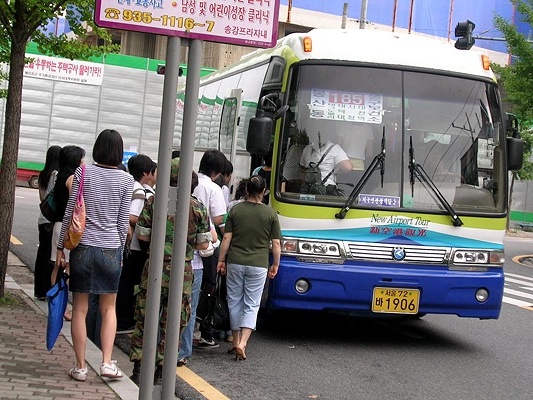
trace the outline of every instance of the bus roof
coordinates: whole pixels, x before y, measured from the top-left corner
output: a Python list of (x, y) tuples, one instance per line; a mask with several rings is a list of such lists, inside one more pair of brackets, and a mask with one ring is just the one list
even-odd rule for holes
[[(442, 71), (484, 77), (495, 81), (495, 77), (491, 69), (485, 70), (483, 66), (482, 55), (488, 57), (483, 53), (476, 50), (458, 50), (451, 44), (435, 38), (417, 34), (410, 34), (378, 30), (364, 29), (351, 30), (345, 29), (315, 29), (307, 33), (297, 33), (288, 35), (278, 40), (277, 45), (271, 49), (260, 49), (248, 54), (244, 55), (238, 63), (219, 70), (207, 76), (203, 81), (209, 81), (233, 70), (238, 70), (262, 61), (264, 62), (274, 55), (280, 55), (290, 49), (296, 58), (300, 60), (320, 60), (347, 61), (409, 67)], [(303, 52), (303, 40), (306, 36), (310, 37), (312, 42), (312, 52)]]
[[(376, 30), (361, 29), (353, 30), (329, 29), (316, 29), (306, 34), (289, 35), (279, 41), (278, 45), (286, 45), (292, 48), (297, 58), (302, 59), (320, 59), (353, 61), (424, 68), (445, 71), (488, 77), (494, 79), (493, 71), (483, 69), (482, 54), (475, 50), (458, 50), (451, 44), (435, 38), (419, 35)], [(312, 52), (304, 54), (302, 40), (306, 35), (312, 39)]]

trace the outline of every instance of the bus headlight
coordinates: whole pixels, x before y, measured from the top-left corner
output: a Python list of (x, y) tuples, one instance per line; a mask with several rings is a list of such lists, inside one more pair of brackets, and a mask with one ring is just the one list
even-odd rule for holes
[(298, 241), (295, 239), (282, 239), (281, 244), (281, 250), (282, 252), (295, 253), (298, 251)]
[(305, 255), (312, 255), (333, 256), (340, 257), (340, 249), (338, 243), (326, 242), (306, 241), (300, 240), (298, 248), (300, 254)]
[(505, 260), (503, 252), (482, 250), (456, 250), (453, 255), (452, 259), (454, 264), (492, 264), (503, 265)]
[(326, 242), (310, 240), (287, 239), (283, 239), (281, 245), (282, 252), (287, 253), (296, 253), (302, 255), (322, 256), (335, 257), (340, 257), (341, 253), (339, 244), (334, 242)]

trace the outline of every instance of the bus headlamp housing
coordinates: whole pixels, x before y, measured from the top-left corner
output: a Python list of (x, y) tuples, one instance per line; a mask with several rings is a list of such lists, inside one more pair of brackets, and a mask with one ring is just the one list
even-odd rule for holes
[(339, 244), (334, 242), (296, 239), (284, 239), (282, 242), (282, 252), (287, 253), (292, 253), (296, 255), (322, 256), (333, 257), (340, 257), (341, 253)]
[(503, 252), (496, 251), (480, 250), (455, 250), (452, 259), (454, 264), (488, 264), (503, 265), (505, 260)]

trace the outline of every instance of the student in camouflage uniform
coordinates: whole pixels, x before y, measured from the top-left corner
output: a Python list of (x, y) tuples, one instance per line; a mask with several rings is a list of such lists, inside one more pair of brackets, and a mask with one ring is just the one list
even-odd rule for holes
[[(190, 320), (190, 299), (192, 287), (193, 273), (191, 262), (194, 250), (205, 250), (211, 240), (210, 225), (206, 208), (201, 202), (191, 195), (189, 211), (188, 230), (185, 263), (185, 268), (180, 325), (180, 333)], [(161, 379), (166, 332), (168, 295), (172, 262), (172, 254), (174, 230), (174, 214), (167, 216), (167, 222), (165, 240), (163, 271), (160, 304), (161, 308), (159, 324), (159, 340), (157, 348), (155, 377), (156, 381)], [(135, 327), (131, 337), (131, 345), (130, 360), (134, 362), (133, 374), (129, 379), (138, 384), (140, 376), (147, 289), (148, 283), (149, 260), (147, 260), (144, 267), (140, 283), (136, 291)], [(135, 231), (140, 240), (150, 241), (155, 195), (146, 201), (145, 206), (138, 219)], [(176, 187), (179, 168), (179, 159), (172, 159), (170, 185)], [(198, 183), (198, 176), (193, 172), (191, 188), (191, 194)]]

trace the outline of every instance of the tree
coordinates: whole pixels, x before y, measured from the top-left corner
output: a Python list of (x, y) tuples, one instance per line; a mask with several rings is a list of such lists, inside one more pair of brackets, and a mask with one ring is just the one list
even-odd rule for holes
[[(110, 36), (108, 32), (95, 26), (93, 20), (94, 0), (60, 0), (54, 1), (32, 0), (0, 0), (0, 62), (9, 63), (8, 84), (6, 98), (4, 138), (0, 166), (0, 180), (4, 189), (0, 192), (0, 243), (9, 243), (13, 220), (17, 163), (20, 132), (22, 89), (26, 46), (29, 41), (37, 42), (40, 52), (72, 59), (84, 59), (107, 52), (116, 51), (116, 46), (111, 44), (96, 46), (87, 45), (83, 42), (89, 28), (106, 42), (110, 44)], [(45, 34), (42, 28), (51, 20), (64, 16), (76, 38), (70, 38), (63, 34), (56, 36), (52, 34)], [(0, 247), (0, 297), (4, 297), (5, 287), (5, 280), (9, 247), (4, 245)]]
[[(533, 142), (533, 46), (526, 36), (518, 32), (516, 25), (497, 15), (494, 19), (495, 26), (501, 31), (507, 43), (508, 51), (513, 57), (513, 63), (507, 66), (493, 65), (493, 69), (499, 76), (499, 80), (504, 89), (507, 101), (511, 103), (512, 111), (518, 118), (521, 129), (521, 136), (524, 141), (524, 163), (521, 171), (513, 172), (510, 186), (509, 209), (512, 201), (512, 190), (516, 179), (527, 180), (533, 179), (533, 165), (530, 161)], [(533, 27), (533, 0), (510, 0), (525, 22)], [(509, 228), (509, 219), (507, 225)]]

